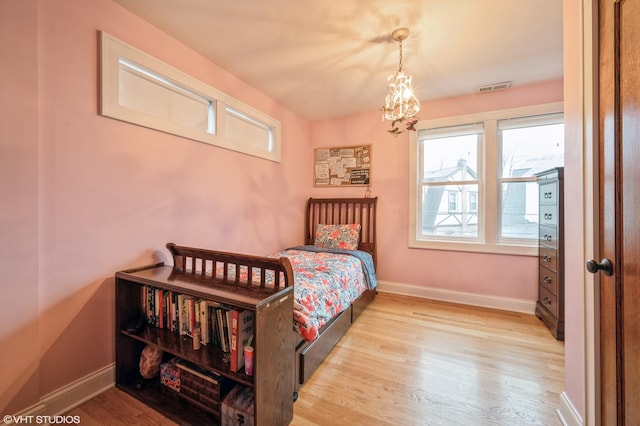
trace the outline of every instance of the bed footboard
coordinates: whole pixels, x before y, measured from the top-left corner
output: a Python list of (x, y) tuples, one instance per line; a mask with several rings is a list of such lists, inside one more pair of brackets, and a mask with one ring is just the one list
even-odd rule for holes
[(288, 259), (284, 257), (278, 258), (264, 257), (181, 246), (169, 242), (166, 246), (173, 258), (174, 266), (174, 273), (200, 282), (258, 290), (270, 293), (275, 293), (286, 287), (294, 285), (293, 270)]

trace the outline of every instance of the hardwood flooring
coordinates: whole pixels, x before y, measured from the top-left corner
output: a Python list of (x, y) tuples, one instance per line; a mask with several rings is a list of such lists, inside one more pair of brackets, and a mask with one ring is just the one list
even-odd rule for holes
[[(348, 425), (441, 425), (445, 426), (496, 425), (561, 425), (556, 412), (564, 385), (564, 344), (554, 339), (548, 329), (534, 316), (380, 293), (342, 339), (308, 382), (304, 385), (294, 406), (294, 417), (291, 425), (301, 426)], [(129, 424), (173, 424), (159, 414), (114, 388), (74, 409), (68, 414), (81, 416), (82, 425)]]

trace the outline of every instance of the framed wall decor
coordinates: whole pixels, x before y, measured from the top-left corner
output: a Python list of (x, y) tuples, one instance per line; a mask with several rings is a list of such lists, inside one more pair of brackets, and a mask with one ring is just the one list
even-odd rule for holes
[(348, 146), (340, 147), (318, 148), (314, 150), (314, 186), (319, 187), (360, 186), (369, 186), (371, 183), (371, 144), (367, 145)]

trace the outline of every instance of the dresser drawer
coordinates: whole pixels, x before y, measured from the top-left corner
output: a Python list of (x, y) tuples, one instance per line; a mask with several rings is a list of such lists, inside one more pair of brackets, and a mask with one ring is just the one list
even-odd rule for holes
[(555, 181), (548, 183), (541, 183), (539, 186), (539, 205), (545, 205), (549, 204), (556, 205), (558, 200), (558, 186)]
[(539, 287), (540, 287), (545, 289), (554, 295), (558, 295), (558, 286), (557, 275), (556, 271), (551, 270), (543, 267), (539, 268)]
[(540, 225), (539, 228), (539, 240), (540, 244), (553, 248), (557, 248), (557, 236), (558, 238), (557, 228), (552, 226), (548, 226)]
[(557, 254), (557, 250), (541, 246), (539, 249), (539, 264), (548, 268), (555, 270), (557, 270), (557, 261), (558, 257)]
[(557, 205), (539, 205), (539, 224), (544, 225), (554, 225), (554, 226), (558, 224), (558, 220)]
[(555, 295), (554, 295), (543, 287), (539, 287), (539, 301), (553, 316), (557, 318), (558, 314), (558, 310), (557, 299)]

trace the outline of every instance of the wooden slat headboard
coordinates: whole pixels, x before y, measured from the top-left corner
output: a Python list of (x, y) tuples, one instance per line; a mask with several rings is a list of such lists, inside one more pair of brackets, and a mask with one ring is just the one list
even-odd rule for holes
[(317, 224), (349, 224), (356, 223), (361, 225), (361, 231), (359, 245), (359, 249), (367, 252), (372, 255), (375, 267), (377, 266), (376, 245), (376, 215), (377, 197), (370, 198), (330, 198), (318, 199), (310, 198), (307, 203), (307, 209), (305, 223), (305, 244), (313, 244), (315, 239), (315, 230)]

